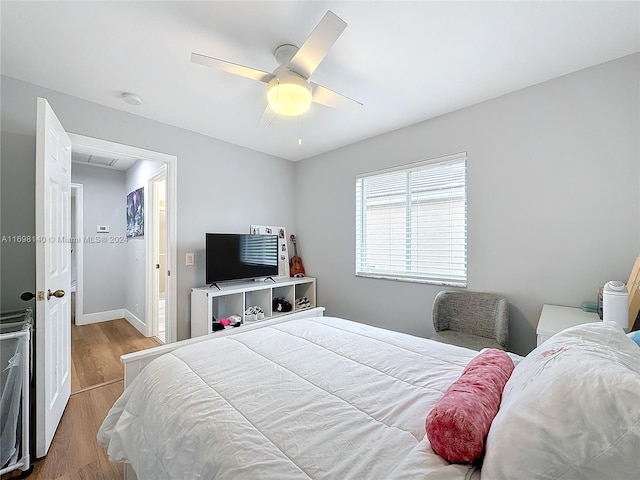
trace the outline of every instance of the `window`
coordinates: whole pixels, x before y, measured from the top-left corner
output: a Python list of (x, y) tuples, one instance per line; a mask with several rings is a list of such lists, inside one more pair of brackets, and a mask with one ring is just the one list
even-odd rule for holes
[(400, 167), (361, 175), (356, 178), (356, 275), (459, 286), (466, 286), (466, 152)]

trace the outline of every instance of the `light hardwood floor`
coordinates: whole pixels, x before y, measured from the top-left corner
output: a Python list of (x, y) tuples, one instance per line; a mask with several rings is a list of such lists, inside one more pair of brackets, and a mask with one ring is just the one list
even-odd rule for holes
[(64, 413), (47, 456), (35, 463), (34, 470), (28, 479), (49, 480), (57, 479), (64, 480), (85, 480), (90, 479), (110, 480), (123, 479), (123, 468), (121, 464), (109, 462), (104, 448), (97, 443), (96, 436), (102, 421), (115, 401), (123, 391), (123, 380), (72, 395)]
[(123, 379), (123, 366), (120, 360), (121, 355), (160, 345), (156, 339), (144, 337), (130, 324), (124, 318), (110, 321), (86, 325), (72, 325), (72, 393)]
[[(96, 434), (104, 418), (115, 401), (123, 391), (123, 366), (119, 359), (120, 355), (160, 345), (157, 340), (144, 337), (124, 319), (82, 326), (72, 325), (72, 394), (54, 438), (47, 456), (36, 462), (32, 473), (28, 478), (41, 480), (100, 480), (121, 479), (123, 474), (122, 465), (109, 462), (105, 450), (96, 442)], [(2, 476), (2, 480), (19, 479), (19, 472), (14, 472)]]

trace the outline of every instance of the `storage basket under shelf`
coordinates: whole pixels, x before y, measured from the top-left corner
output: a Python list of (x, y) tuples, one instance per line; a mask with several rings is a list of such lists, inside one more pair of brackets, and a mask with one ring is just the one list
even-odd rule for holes
[(19, 469), (23, 471), (30, 469), (29, 438), (29, 384), (31, 367), (30, 360), (30, 342), (33, 317), (31, 309), (25, 309), (0, 313), (0, 370), (1, 386), (0, 409), (0, 475)]

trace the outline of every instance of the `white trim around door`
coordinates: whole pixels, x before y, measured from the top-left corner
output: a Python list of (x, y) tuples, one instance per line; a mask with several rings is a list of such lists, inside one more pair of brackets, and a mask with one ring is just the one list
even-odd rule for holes
[[(84, 309), (83, 302), (84, 284), (83, 280), (84, 248), (84, 243), (82, 240), (84, 237), (83, 218), (84, 220), (84, 189), (82, 184), (75, 183), (71, 183), (71, 187), (72, 195), (75, 199), (75, 217), (72, 219), (74, 223), (75, 233), (74, 240), (71, 246), (72, 250), (72, 259), (75, 259), (75, 308), (74, 315), (76, 324), (82, 324)], [(74, 290), (72, 284), (72, 292)]]
[[(166, 326), (165, 343), (171, 343), (177, 341), (177, 279), (176, 275), (177, 269), (177, 156), (157, 152), (77, 134), (70, 133), (69, 136), (72, 142), (72, 148), (96, 150), (155, 162), (163, 162), (166, 166), (166, 217), (167, 239), (167, 267), (168, 273), (166, 289), (167, 300), (166, 317)], [(150, 330), (151, 322), (145, 319), (147, 335), (151, 334)], [(145, 291), (149, 292), (151, 285), (146, 281)], [(147, 311), (147, 317), (152, 312)]]
[[(165, 262), (164, 269), (160, 257), (160, 245), (163, 241), (160, 237), (164, 232), (164, 246), (167, 245), (167, 231), (161, 232), (160, 225), (160, 209), (159, 202), (160, 198), (164, 199), (166, 204), (167, 178), (166, 169), (164, 165), (162, 168), (151, 175), (147, 183), (147, 192), (146, 209), (148, 214), (145, 229), (153, 231), (153, 235), (147, 235), (146, 240), (147, 265), (146, 272), (146, 306), (147, 318), (151, 320), (147, 326), (147, 336), (159, 337), (162, 342), (167, 343), (166, 338), (166, 316), (164, 326), (161, 333), (159, 327), (160, 310), (159, 305), (159, 292), (162, 275), (168, 281), (168, 269)], [(164, 309), (171, 308), (171, 298), (164, 298)], [(163, 192), (159, 191), (161, 183), (164, 183)]]

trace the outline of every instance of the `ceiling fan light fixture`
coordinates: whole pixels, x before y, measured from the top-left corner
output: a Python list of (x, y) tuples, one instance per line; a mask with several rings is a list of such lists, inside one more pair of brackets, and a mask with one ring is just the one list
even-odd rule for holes
[(267, 98), (270, 108), (280, 115), (293, 116), (297, 116), (306, 112), (310, 107), (312, 100), (312, 95), (309, 83), (301, 77), (293, 73), (282, 77), (275, 77), (269, 83), (267, 89)]

